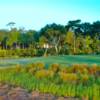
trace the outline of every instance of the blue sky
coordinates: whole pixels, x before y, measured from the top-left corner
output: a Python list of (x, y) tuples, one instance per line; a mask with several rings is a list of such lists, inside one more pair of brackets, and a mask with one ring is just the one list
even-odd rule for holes
[(69, 20), (80, 19), (84, 22), (84, 21), (91, 22), (98, 20), (100, 20), (100, 0), (1, 0), (0, 3), (0, 29), (3, 28), (7, 28), (6, 24), (12, 21), (16, 23), (16, 27), (25, 27), (25, 29), (34, 29), (39, 30), (39, 29), (47, 24), (55, 22), (55, 23), (60, 24), (66, 25)]

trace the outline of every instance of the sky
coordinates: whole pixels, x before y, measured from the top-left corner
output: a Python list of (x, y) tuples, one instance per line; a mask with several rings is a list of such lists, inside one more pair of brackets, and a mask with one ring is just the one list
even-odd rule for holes
[(100, 0), (1, 0), (0, 3), (0, 29), (5, 28), (7, 28), (6, 24), (10, 22), (15, 22), (16, 24), (14, 25), (18, 28), (20, 28), (24, 27), (26, 29), (30, 29), (39, 30), (47, 24), (55, 23), (59, 24), (66, 25), (69, 20), (73, 20), (80, 19), (83, 21), (81, 22), (89, 22), (91, 23), (95, 21), (100, 20)]

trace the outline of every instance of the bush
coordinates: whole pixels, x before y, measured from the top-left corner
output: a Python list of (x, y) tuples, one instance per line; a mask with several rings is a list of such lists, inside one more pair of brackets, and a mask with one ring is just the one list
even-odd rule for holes
[(44, 49), (37, 49), (36, 57), (37, 56), (43, 56), (44, 52)]
[(15, 66), (15, 69), (16, 73), (17, 73), (21, 72), (22, 68), (22, 66), (18, 64), (18, 65)]
[(65, 82), (76, 82), (78, 78), (77, 75), (78, 74), (70, 73), (65, 73), (61, 72), (59, 73), (61, 80), (63, 80)]
[(36, 65), (37, 70), (41, 70), (45, 68), (45, 64), (42, 62), (37, 62)]
[(5, 50), (0, 50), (0, 57), (6, 57), (7, 55), (6, 56), (7, 51)]
[(8, 57), (17, 56), (22, 57), (29, 56), (33, 57), (36, 56), (36, 52), (37, 53), (36, 49), (32, 48), (27, 48), (29, 49), (15, 49), (5, 50), (1, 50), (0, 48), (0, 57)]
[(81, 77), (82, 83), (87, 83), (89, 79), (89, 75), (85, 74), (82, 74)]
[(48, 77), (48, 71), (46, 70), (40, 70), (35, 73), (35, 77), (39, 79), (43, 78)]
[(60, 70), (60, 65), (56, 63), (54, 64), (52, 64), (49, 69), (56, 73)]
[(25, 72), (30, 72), (28, 73), (34, 74), (35, 73), (37, 69), (36, 68), (36, 64), (32, 63), (34, 64), (29, 64), (29, 65), (25, 67)]

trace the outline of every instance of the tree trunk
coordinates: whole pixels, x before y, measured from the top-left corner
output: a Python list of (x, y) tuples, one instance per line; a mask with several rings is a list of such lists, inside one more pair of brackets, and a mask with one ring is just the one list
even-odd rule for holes
[(46, 48), (43, 56), (45, 56), (46, 58), (47, 54), (48, 48)]
[(56, 55), (58, 55), (58, 49), (57, 45), (55, 45)]

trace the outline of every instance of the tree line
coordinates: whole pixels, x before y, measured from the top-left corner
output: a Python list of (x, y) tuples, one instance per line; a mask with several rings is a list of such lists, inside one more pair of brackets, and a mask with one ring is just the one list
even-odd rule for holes
[(73, 21), (69, 21), (66, 25), (56, 24), (57, 23), (48, 24), (44, 27), (39, 30), (40, 31), (32, 30), (18, 29), (12, 25), (16, 24), (12, 22), (7, 25), (11, 27), (10, 30), (4, 29), (0, 29), (0, 49), (3, 50), (27, 50), (30, 52), (35, 52), (34, 54), (38, 56), (47, 55), (54, 55), (71, 54), (100, 54), (100, 21), (97, 21), (92, 23), (86, 22), (82, 23), (81, 20), (71, 20)]

